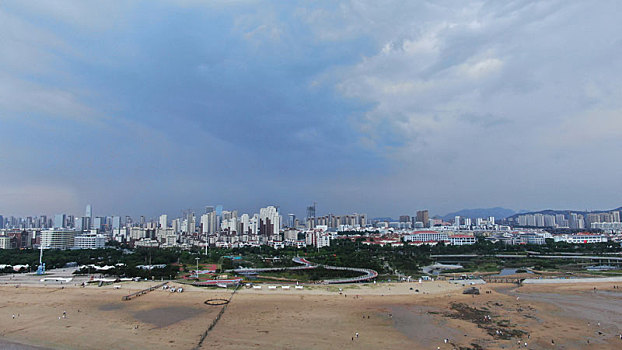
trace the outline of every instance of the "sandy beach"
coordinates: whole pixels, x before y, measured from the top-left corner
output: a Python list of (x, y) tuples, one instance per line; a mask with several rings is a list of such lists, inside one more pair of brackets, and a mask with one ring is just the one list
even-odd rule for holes
[[(593, 285), (528, 285), (490, 284), (479, 286), (482, 294), (474, 296), (461, 294), (465, 287), (442, 281), (420, 283), (364, 284), (332, 286), (312, 285), (301, 290), (277, 288), (269, 290), (265, 284), (261, 290), (242, 288), (235, 294), (220, 320), (203, 341), (201, 349), (237, 349), (260, 348), (285, 349), (388, 349), (392, 348), (451, 349), (621, 349), (622, 292), (609, 283)], [(207, 299), (231, 297), (232, 290), (185, 287), (184, 293), (172, 293), (159, 289), (129, 301), (122, 301), (122, 296), (157, 283), (121, 283), (121, 288), (89, 286), (85, 288), (56, 285), (0, 286), (0, 344), (4, 348), (25, 349), (192, 349), (197, 347), (201, 338), (222, 307), (205, 305)]]

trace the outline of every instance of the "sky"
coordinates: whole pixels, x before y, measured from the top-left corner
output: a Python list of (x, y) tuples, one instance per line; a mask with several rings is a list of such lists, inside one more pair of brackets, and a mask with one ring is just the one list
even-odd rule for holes
[(171, 215), (216, 204), (243, 212), (256, 212), (265, 205), (278, 205), (282, 213), (304, 215), (306, 206), (317, 201), (318, 213), (368, 213), (369, 217), (411, 215), (424, 208), (437, 215), (465, 208), (502, 206), (513, 209), (606, 209), (622, 206), (622, 5), (617, 1), (290, 1), (21, 1), (0, 2), (0, 215), (82, 214), (87, 203), (93, 205), (95, 215)]

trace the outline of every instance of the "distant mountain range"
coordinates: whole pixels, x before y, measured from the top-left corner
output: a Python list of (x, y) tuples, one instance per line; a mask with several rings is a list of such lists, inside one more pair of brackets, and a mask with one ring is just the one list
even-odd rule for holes
[[(443, 216), (434, 216), (434, 218), (440, 218), (448, 222), (454, 221), (455, 216), (465, 217), (473, 219), (480, 218), (486, 218), (492, 216), (497, 220), (500, 220), (510, 218), (514, 218), (519, 215), (528, 214), (543, 214), (550, 215), (563, 214), (568, 215), (570, 212), (584, 215), (588, 213), (604, 213), (614, 211), (622, 211), (622, 207), (608, 210), (596, 210), (592, 211), (578, 210), (554, 210), (550, 209), (538, 211), (529, 211), (525, 210), (515, 211), (511, 209), (500, 207), (495, 207), (493, 208), (463, 209), (455, 212), (449, 213)], [(376, 218), (372, 218), (371, 220), (392, 222), (400, 220), (389, 217), (380, 217)]]
[(478, 218), (486, 218), (492, 216), (497, 220), (504, 219), (513, 215), (517, 214), (514, 210), (500, 207), (496, 207), (492, 208), (466, 209), (446, 214), (441, 218), (445, 221), (451, 221), (457, 216), (475, 219)]
[(589, 213), (595, 213), (593, 214), (603, 213), (607, 213), (613, 211), (622, 211), (622, 207), (617, 207), (619, 208), (604, 210), (594, 210), (590, 211), (580, 210), (556, 210), (550, 209), (538, 211), (523, 212), (517, 213), (507, 217), (510, 218), (514, 218), (519, 215), (530, 214), (539, 214), (550, 215), (563, 214), (567, 215), (570, 213), (575, 213), (585, 215)]
[(371, 218), (372, 221), (388, 222), (392, 222), (399, 221), (389, 217), (377, 217), (375, 218)]

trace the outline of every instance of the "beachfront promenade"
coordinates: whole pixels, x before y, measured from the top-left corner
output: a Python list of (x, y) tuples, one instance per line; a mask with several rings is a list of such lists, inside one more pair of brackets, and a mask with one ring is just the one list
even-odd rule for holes
[(615, 256), (611, 255), (607, 256), (580, 255), (576, 254), (570, 255), (556, 255), (536, 254), (530, 253), (532, 254), (492, 254), (488, 255), (476, 254), (434, 254), (430, 255), (431, 258), (444, 263), (456, 263), (475, 258), (484, 257), (494, 257), (504, 259), (523, 259), (527, 258), (546, 259), (556, 259), (582, 261), (591, 261), (597, 263), (615, 264), (618, 265), (622, 264), (622, 256)]

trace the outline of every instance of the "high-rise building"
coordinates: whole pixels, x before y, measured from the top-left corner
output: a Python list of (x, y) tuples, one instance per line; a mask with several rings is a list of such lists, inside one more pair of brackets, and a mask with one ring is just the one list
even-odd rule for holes
[(179, 233), (181, 229), (181, 225), (180, 220), (181, 219), (177, 218), (173, 220), (172, 221), (172, 228), (174, 233), (177, 234)]
[(207, 213), (202, 215), (200, 218), (201, 233), (204, 234), (210, 234), (215, 232), (211, 231), (212, 225), (211, 220), (212, 222), (212, 216), (215, 216), (213, 211)]
[(293, 228), (295, 227), (296, 215), (294, 214), (288, 214), (289, 219), (288, 226), (288, 227)]
[(419, 222), (423, 223), (424, 227), (430, 227), (429, 220), (429, 214), (428, 210), (423, 210), (421, 211), (417, 211), (416, 216), (416, 221)]
[(191, 234), (195, 233), (196, 229), (196, 221), (195, 216), (193, 212), (188, 212), (186, 216), (186, 225), (187, 233)]
[(366, 227), (367, 225), (367, 215), (365, 214), (358, 214), (359, 222), (360, 227)]
[(535, 225), (533, 226), (541, 227), (545, 227), (544, 219), (544, 215), (540, 213), (535, 213), (537, 214), (534, 214)]
[(54, 228), (64, 228), (65, 226), (65, 214), (56, 214), (54, 218)]
[(570, 228), (575, 229), (580, 229), (584, 228), (585, 223), (584, 220), (583, 215), (575, 213), (570, 213), (569, 218), (569, 224)]
[(91, 218), (93, 217), (92, 212), (92, 208), (90, 204), (89, 203), (86, 207), (85, 214), (85, 216)]
[[(78, 217), (74, 220), (74, 224), (73, 226), (74, 230), (78, 231), (82, 231), (83, 229), (83, 217)], [(55, 228), (57, 228), (56, 226)]]
[(310, 228), (315, 228), (316, 224), (317, 224), (316, 219), (316, 203), (314, 202), (312, 206), (308, 206), (306, 211), (307, 211), (306, 219), (307, 221), (307, 227)]
[(455, 216), (454, 219), (454, 225), (455, 227), (459, 227), (460, 225), (460, 216)]
[(91, 229), (93, 229), (102, 230), (102, 229), (104, 225), (104, 220), (100, 217), (95, 217), (92, 222)]
[(240, 218), (238, 232), (239, 235), (244, 235), (249, 233), (250, 231), (250, 219), (248, 214), (243, 214)]
[(121, 220), (120, 216), (113, 216), (112, 219), (112, 228), (115, 229), (119, 229), (121, 226)]
[(4, 224), (4, 219), (2, 215), (0, 215), (0, 229), (3, 229), (5, 225)]
[(601, 215), (597, 214), (589, 213), (584, 217), (585, 223), (585, 227), (590, 228), (592, 228), (592, 224), (601, 222)]
[(82, 231), (86, 231), (90, 230), (90, 229), (92, 225), (91, 219), (92, 218), (84, 216), (86, 217), (82, 217), (82, 222), (81, 229)]
[(564, 214), (556, 214), (555, 217), (555, 222), (557, 226), (558, 227), (565, 228), (569, 227), (568, 222)]
[(162, 228), (167, 228), (168, 226), (168, 216), (165, 214), (164, 214), (159, 217), (159, 226)]
[(278, 235), (280, 226), (279, 218), (279, 214), (275, 206), (269, 206), (266, 208), (261, 208), (259, 215), (259, 234), (267, 236), (274, 235)]
[(553, 227), (553, 228), (557, 227), (556, 222), (556, 217), (553, 215), (544, 215), (544, 226), (547, 227)]

